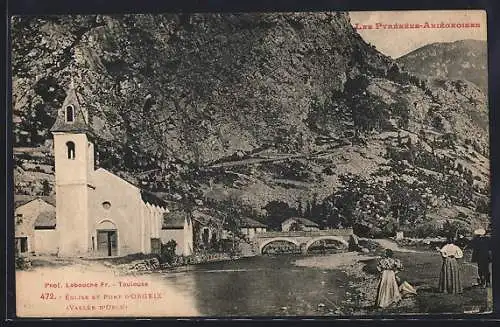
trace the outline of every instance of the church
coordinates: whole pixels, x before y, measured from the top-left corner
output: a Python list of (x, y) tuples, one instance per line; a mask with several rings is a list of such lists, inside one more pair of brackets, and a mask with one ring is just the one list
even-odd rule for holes
[[(55, 221), (52, 228), (45, 228), (45, 235), (53, 245), (53, 253), (64, 257), (96, 257), (119, 256), (138, 253), (160, 253), (161, 245), (173, 239), (177, 242), (176, 254), (190, 256), (193, 252), (193, 240), (192, 223), (189, 216), (180, 218), (169, 212), (168, 203), (153, 194), (134, 185), (105, 169), (95, 167), (94, 146), (95, 138), (90, 128), (88, 113), (82, 106), (76, 91), (71, 87), (52, 128), (55, 166)], [(26, 247), (39, 253), (35, 245)]]

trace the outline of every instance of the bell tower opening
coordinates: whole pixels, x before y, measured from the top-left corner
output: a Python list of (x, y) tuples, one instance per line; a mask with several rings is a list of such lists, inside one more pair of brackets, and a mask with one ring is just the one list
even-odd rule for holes
[(67, 151), (67, 155), (68, 159), (73, 160), (74, 160), (76, 156), (75, 153), (75, 143), (71, 141), (69, 141), (66, 143)]
[(73, 121), (74, 123), (74, 109), (73, 105), (68, 105), (66, 108), (65, 117), (66, 115), (66, 122), (72, 123)]

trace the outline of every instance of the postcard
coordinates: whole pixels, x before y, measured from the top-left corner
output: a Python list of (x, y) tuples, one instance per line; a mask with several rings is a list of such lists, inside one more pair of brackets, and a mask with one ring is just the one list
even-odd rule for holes
[(14, 193), (16, 309), (17, 317), (201, 317), (388, 316), (414, 314), (483, 313), (492, 312), (491, 235), (486, 11), (476, 10), (443, 11), (164, 13), (155, 14), (11, 16), (12, 121), (14, 168)]

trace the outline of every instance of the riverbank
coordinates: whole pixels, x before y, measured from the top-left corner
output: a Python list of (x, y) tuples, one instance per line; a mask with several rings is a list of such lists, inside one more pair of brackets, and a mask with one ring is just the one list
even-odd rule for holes
[(441, 263), (441, 257), (430, 251), (419, 251), (397, 248), (394, 256), (401, 260), (405, 269), (399, 273), (400, 280), (408, 282), (416, 288), (418, 295), (411, 295), (403, 299), (398, 303), (388, 308), (382, 309), (374, 307), (379, 277), (376, 267), (377, 256), (382, 254), (378, 251), (367, 255), (353, 252), (300, 259), (294, 262), (298, 266), (322, 269), (340, 270), (348, 275), (348, 287), (344, 301), (336, 308), (327, 308), (328, 311), (333, 311), (341, 315), (377, 315), (439, 313), (475, 313), (488, 311), (487, 290), (473, 286), (475, 281), (476, 269), (474, 265), (468, 262), (461, 262), (461, 273), (464, 289), (463, 294), (455, 295), (438, 293), (437, 288)]
[(219, 262), (230, 261), (236, 260), (243, 257), (231, 255), (226, 253), (210, 253), (197, 253), (190, 256), (177, 256), (170, 262), (161, 262), (157, 256), (153, 255), (136, 254), (123, 257), (98, 259), (106, 265), (111, 266), (123, 273), (128, 274), (132, 274), (137, 272), (174, 271), (196, 265)]
[[(134, 256), (96, 260), (80, 259), (62, 259), (55, 257), (35, 257), (31, 270), (42, 270), (46, 276), (52, 276), (51, 271), (67, 270), (70, 277), (76, 269), (81, 272), (99, 269), (118, 278), (153, 278), (156, 283), (162, 283), (161, 279), (177, 280), (170, 285), (176, 287), (168, 291), (177, 296), (200, 297), (199, 303), (224, 302), (223, 290), (236, 286), (260, 299), (266, 291), (272, 292), (268, 295), (269, 303), (249, 310), (248, 295), (234, 298), (230, 304), (224, 303), (221, 307), (212, 308), (209, 304), (206, 310), (215, 314), (222, 312), (233, 314), (247, 313), (251, 315), (257, 315), (265, 310), (278, 315), (326, 315), (330, 316), (373, 315), (482, 312), (487, 310), (487, 290), (472, 286), (475, 281), (476, 267), (469, 262), (468, 256), (460, 263), (465, 293), (458, 295), (439, 294), (436, 289), (438, 283), (441, 259), (437, 253), (432, 251), (400, 248), (395, 242), (373, 240), (369, 250), (362, 253), (352, 252), (321, 255), (311, 255), (296, 257), (277, 256), (250, 258), (248, 260), (222, 259), (214, 257), (203, 258), (211, 260), (205, 268), (200, 263), (166, 268), (162, 267), (156, 259), (150, 256)], [(408, 297), (386, 309), (373, 308), (380, 274), (376, 269), (376, 261), (383, 249), (389, 247), (395, 251), (395, 257), (402, 261), (404, 268), (399, 274), (402, 281), (407, 281), (417, 289), (417, 295)], [(236, 300), (241, 301), (240, 305), (249, 311), (227, 308)], [(193, 290), (192, 285), (197, 285), (207, 289), (200, 293)], [(269, 275), (275, 269), (280, 270), (278, 279)], [(246, 286), (258, 284), (260, 288), (254, 290)], [(229, 274), (234, 282), (228, 285), (227, 280)], [(277, 299), (275, 286), (279, 288), (280, 295)], [(301, 269), (285, 269), (296, 265)], [(189, 295), (180, 295), (184, 292), (195, 292)], [(262, 284), (265, 279), (269, 285)]]

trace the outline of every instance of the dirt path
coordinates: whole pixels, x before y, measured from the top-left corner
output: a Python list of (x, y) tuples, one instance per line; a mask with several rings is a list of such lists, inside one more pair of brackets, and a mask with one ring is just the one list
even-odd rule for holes
[[(339, 253), (316, 257), (308, 257), (295, 261), (295, 264), (299, 266), (314, 267), (325, 269), (332, 269), (345, 268), (367, 260), (373, 259), (378, 257), (370, 254), (362, 254), (355, 252), (348, 252), (346, 253)], [(423, 253), (426, 251), (419, 251), (401, 247), (394, 241), (387, 239), (368, 239), (360, 238), (360, 240), (370, 240), (378, 243), (383, 248), (399, 252), (412, 253)]]
[(332, 254), (321, 256), (317, 256), (303, 258), (295, 261), (294, 264), (298, 266), (308, 267), (312, 267), (324, 269), (345, 269), (345, 268), (356, 264), (362, 261), (369, 260), (375, 258), (374, 256), (366, 255), (362, 255), (356, 252), (349, 252), (345, 253), (340, 253)]
[(391, 240), (387, 239), (372, 239), (372, 241), (376, 242), (385, 249), (389, 249), (393, 251), (401, 252), (414, 253), (425, 252), (423, 251), (419, 251), (405, 248), (401, 247), (395, 242)]

